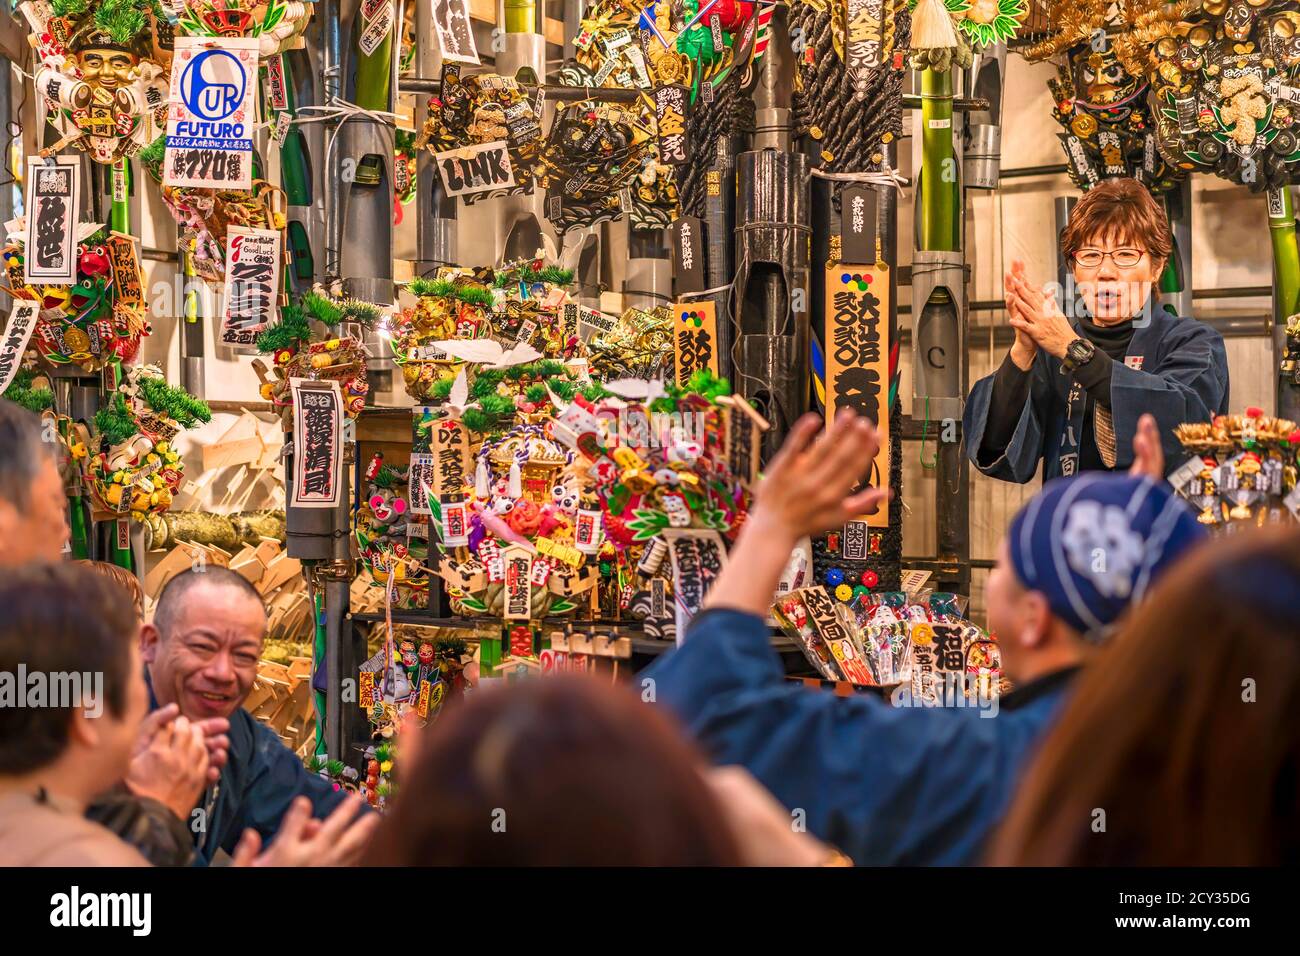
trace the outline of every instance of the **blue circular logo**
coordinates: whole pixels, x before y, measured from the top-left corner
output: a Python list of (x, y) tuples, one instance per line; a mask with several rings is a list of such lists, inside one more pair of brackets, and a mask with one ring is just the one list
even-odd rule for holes
[(236, 111), (244, 100), (246, 76), (242, 65), (236, 56), (222, 49), (208, 49), (198, 54), (183, 71), (181, 82), (181, 96), (188, 110), (197, 118), (208, 121), (222, 120)]

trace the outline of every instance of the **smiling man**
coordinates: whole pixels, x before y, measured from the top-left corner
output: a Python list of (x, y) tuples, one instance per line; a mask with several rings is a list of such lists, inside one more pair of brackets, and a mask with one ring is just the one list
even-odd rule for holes
[(1229, 384), (1226, 351), (1220, 334), (1196, 319), (1175, 317), (1154, 303), (1153, 291), (1173, 248), (1167, 218), (1148, 190), (1134, 179), (1112, 179), (1093, 188), (1078, 202), (1060, 239), (1062, 254), (1071, 267), (1074, 288), (1065, 298), (1071, 315), (1064, 314), (1054, 298), (1029, 280), (1020, 261), (1004, 277), (1006, 310), (1016, 338), (998, 370), (975, 384), (966, 404), (964, 426), (968, 455), (979, 470), (993, 477), (1021, 483), (1031, 480), (1043, 462), (1043, 480), (1084, 471), (1125, 470), (1132, 461), (1131, 448), (1140, 415), (1154, 415), (1169, 470), (1182, 463), (1173, 429), (1183, 422), (1205, 421), (1228, 410)]
[(319, 777), (308, 773), (296, 755), (269, 728), (255, 720), (242, 706), (254, 684), (268, 620), (259, 593), (241, 576), (217, 565), (178, 574), (167, 584), (159, 598), (152, 623), (142, 628), (142, 652), (155, 708), (175, 703), (192, 722), (212, 718), (229, 718), (229, 751), (218, 781), (205, 792), (199, 808), (204, 812), (192, 816), (198, 859), (210, 863), (218, 848), (232, 854), (245, 829), (254, 829), (265, 842), (276, 833), (295, 796), (308, 797), (315, 817), (323, 818), (346, 796)]

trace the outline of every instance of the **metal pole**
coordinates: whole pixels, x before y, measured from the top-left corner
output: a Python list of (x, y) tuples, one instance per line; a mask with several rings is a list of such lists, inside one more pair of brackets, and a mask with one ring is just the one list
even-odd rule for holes
[[(440, 266), (457, 264), (457, 201), (446, 195), (429, 150), (421, 149), (416, 161), (417, 179), (415, 204), (420, 213), (417, 222), (417, 258), (414, 272), (420, 276), (431, 276)], [(428, 2), (417, 2), (415, 7), (416, 41), (417, 46), (416, 61), (421, 77), (440, 76), (442, 65), (441, 53), (434, 39), (432, 5)], [(427, 106), (417, 109), (417, 127), (427, 119)], [(405, 81), (399, 80), (401, 90), (407, 88)]]

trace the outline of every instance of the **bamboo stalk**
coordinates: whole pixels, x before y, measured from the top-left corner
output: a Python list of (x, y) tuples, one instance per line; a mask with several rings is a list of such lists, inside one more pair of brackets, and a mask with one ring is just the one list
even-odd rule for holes
[(1300, 247), (1297, 242), (1293, 205), (1289, 187), (1283, 187), (1279, 190), (1281, 197), (1280, 216), (1269, 215), (1269, 225), (1274, 261), (1273, 298), (1274, 318), (1275, 322), (1284, 322), (1291, 315), (1300, 310)]
[(953, 102), (953, 86), (951, 69), (942, 73), (927, 69), (921, 72), (922, 160), (922, 177), (919, 187), (921, 215), (921, 249), (927, 251), (956, 251), (961, 248), (956, 225), (959, 188), (952, 136)]

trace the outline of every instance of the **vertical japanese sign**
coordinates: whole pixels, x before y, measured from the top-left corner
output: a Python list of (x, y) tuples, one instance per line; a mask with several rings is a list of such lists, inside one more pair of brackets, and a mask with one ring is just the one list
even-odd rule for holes
[(431, 427), (431, 448), (434, 461), (434, 480), (431, 491), (437, 497), (462, 495), (464, 490), (465, 477), (469, 469), (469, 452), (468, 433), (460, 421), (445, 419), (435, 422)]
[(719, 403), (725, 407), (725, 419), (726, 459), (730, 473), (746, 487), (753, 488), (757, 481), (760, 462), (760, 445), (762, 433), (770, 426), (739, 393), (719, 399)]
[(224, 306), (221, 340), (225, 344), (252, 345), (258, 334), (274, 321), (279, 294), (281, 243), (280, 231), (236, 227), (232, 226), (227, 229), (225, 283), (223, 296)]
[[(840, 409), (849, 408), (877, 425), (881, 446), (867, 481), (871, 486), (882, 487), (888, 482), (890, 457), (888, 393), (890, 344), (888, 340), (889, 278), (887, 264), (871, 265), (836, 264), (826, 269), (827, 300), (823, 341), (826, 360), (826, 418), (829, 426)], [(877, 513), (862, 518), (869, 527), (888, 527), (888, 502), (882, 502)]]
[(654, 92), (656, 115), (656, 126), (661, 163), (673, 166), (685, 165), (689, 160), (688, 144), (685, 120), (688, 90), (684, 87), (676, 84), (657, 87)]
[(673, 586), (675, 602), (676, 639), (679, 645), (684, 638), (687, 626), (699, 609), (708, 590), (726, 563), (726, 552), (722, 539), (716, 531), (705, 529), (678, 529), (661, 532), (668, 543), (673, 573)]
[(0, 342), (0, 394), (6, 390), (20, 366), (32, 332), (36, 325), (40, 306), (39, 302), (28, 300), (15, 300), (14, 305)]
[(266, 69), (264, 86), (266, 94), (268, 108), (274, 111), (288, 110), (287, 82), (284, 71), (283, 54), (278, 53), (266, 59), (265, 64)]
[(76, 280), (76, 247), (75, 236), (81, 189), (79, 157), (57, 156), (52, 164), (38, 157), (29, 157), (27, 188), (27, 232), (24, 253), (24, 280), (29, 284), (74, 284)]
[(716, 375), (719, 370), (717, 347), (716, 305), (711, 300), (692, 303), (681, 303), (673, 306), (673, 332), (676, 378), (679, 386), (685, 386), (693, 373), (698, 370), (707, 368)]
[(391, 33), (393, 24), (393, 0), (362, 0), (360, 11), (360, 35), (358, 41), (358, 47), (364, 55), (370, 56)]
[(252, 135), (255, 127), (254, 78), (258, 65), (258, 38), (222, 37), (219, 47), (205, 37), (176, 37), (171, 80), (163, 177), (164, 185), (244, 190), (252, 189)]
[(847, 69), (855, 84), (864, 78), (867, 72), (881, 65), (884, 35), (883, 26), (884, 7), (883, 0), (848, 0), (847, 20)]
[(433, 22), (441, 57), (445, 61), (480, 64), (469, 15), (468, 0), (433, 0)]
[(341, 502), (343, 470), (343, 430), (344, 410), (340, 389), (337, 381), (290, 379), (294, 409), (294, 480), (290, 502), (291, 507), (314, 508), (334, 508)]
[(428, 453), (414, 453), (410, 454), (408, 473), (408, 496), (410, 514), (431, 515), (430, 498), (435, 480), (435, 455)]
[[(504, 615), (505, 619), (524, 620), (530, 619), (532, 582), (532, 553), (522, 545), (512, 545), (502, 551), (505, 575), (505, 602)], [(531, 654), (531, 644), (527, 653)]]

